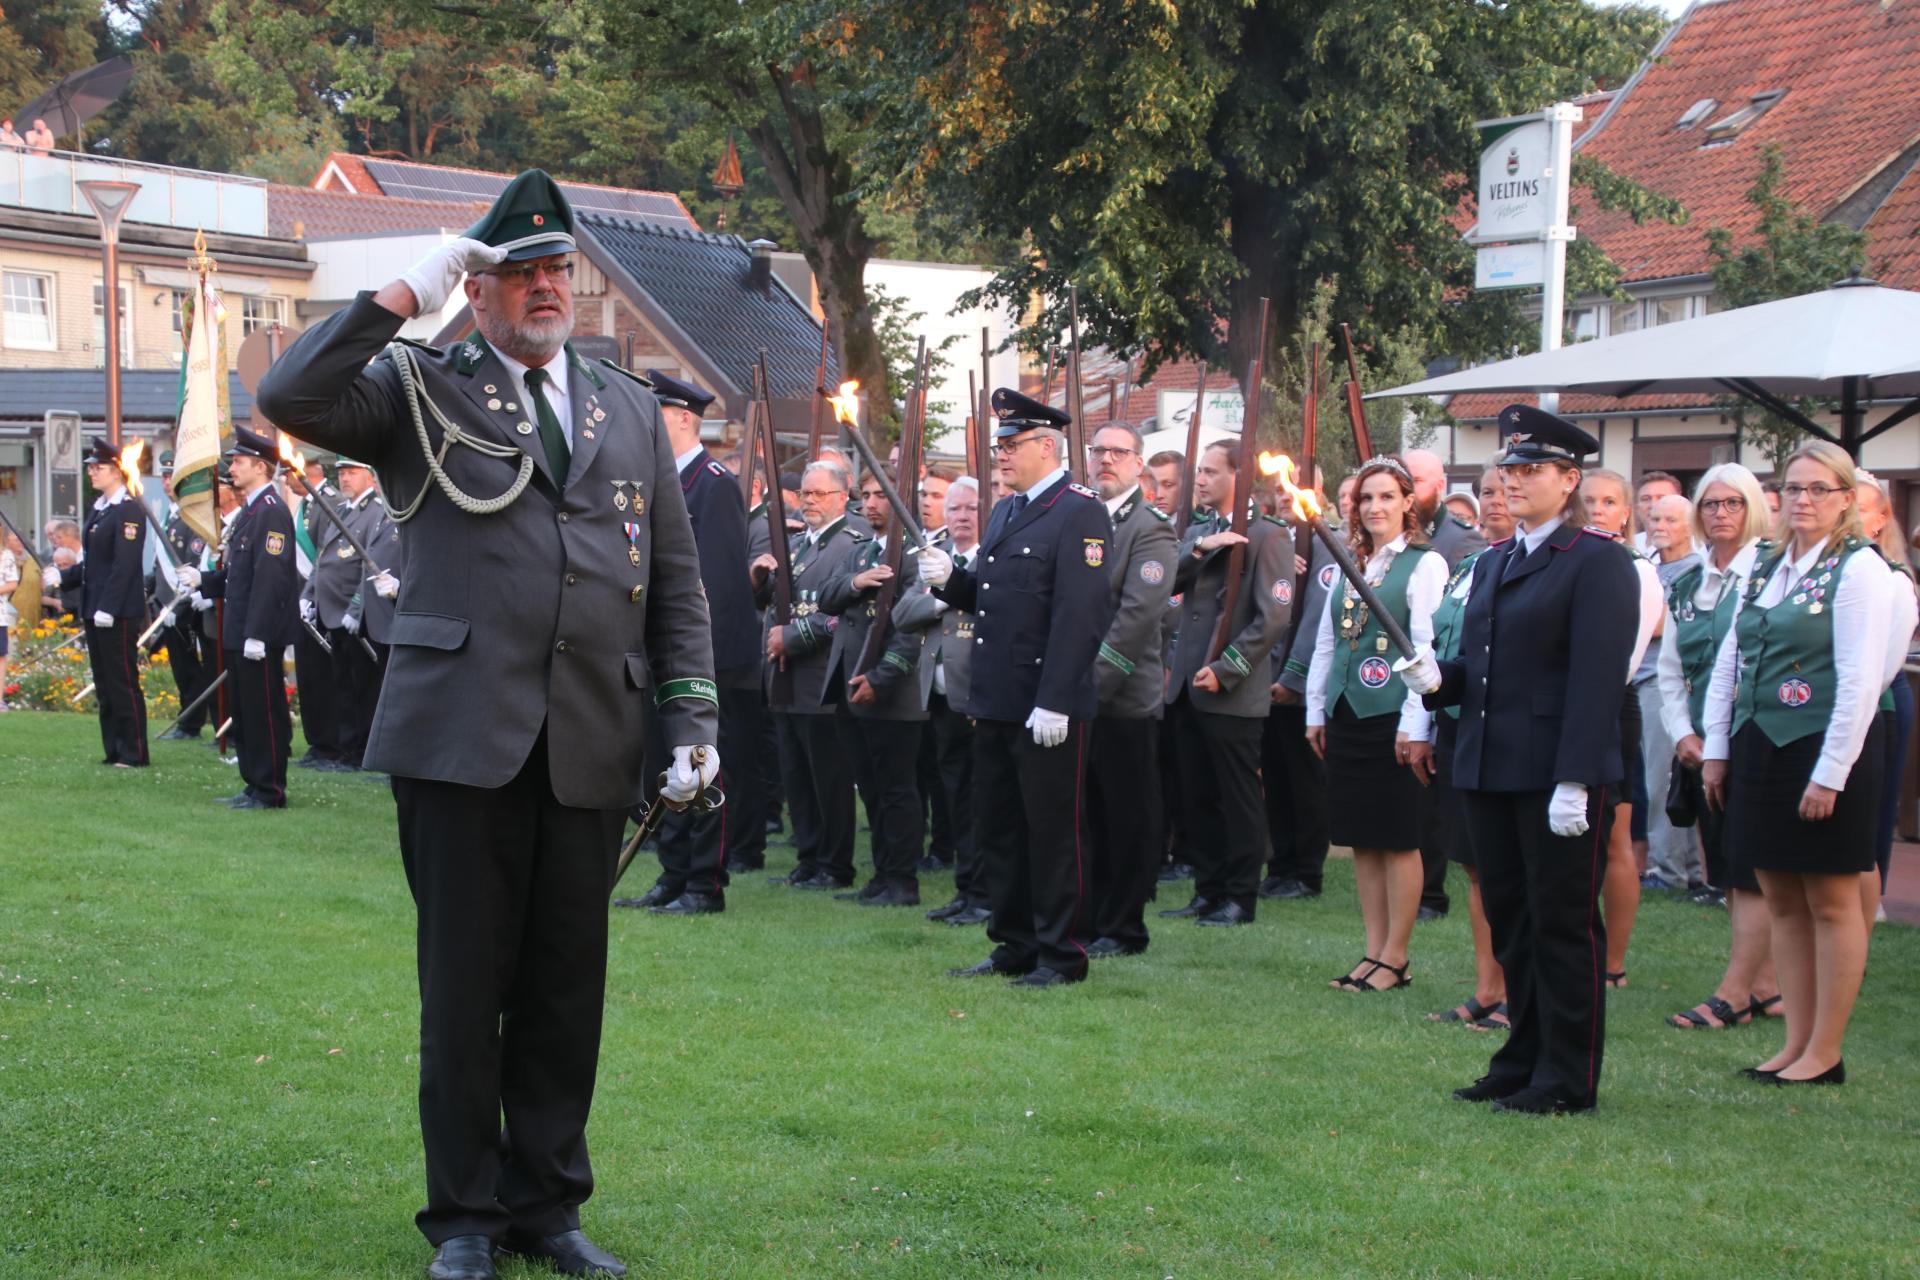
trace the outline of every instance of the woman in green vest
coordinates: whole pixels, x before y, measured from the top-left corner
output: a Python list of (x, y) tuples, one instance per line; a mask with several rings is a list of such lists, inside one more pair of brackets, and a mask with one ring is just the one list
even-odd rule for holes
[[(1882, 769), (1883, 786), (1876, 833), (1876, 871), (1862, 878), (1863, 911), (1869, 927), (1886, 917), (1881, 902), (1889, 870), (1908, 744), (1911, 740), (1916, 713), (1915, 696), (1905, 673), (1895, 677), (1879, 712), (1885, 723)], [(1863, 470), (1858, 473), (1858, 501), (1865, 536), (1874, 543), (1895, 573), (1894, 602), (1897, 612), (1920, 603), (1915, 594), (1916, 578), (1904, 535), (1894, 520), (1888, 492), (1879, 479)], [(1909, 651), (1914, 637), (1910, 628), (1903, 636), (1897, 626), (1891, 642), (1902, 652)]]
[[(1625, 959), (1639, 905), (1641, 869), (1634, 850), (1631, 818), (1633, 795), (1644, 790), (1645, 762), (1641, 751), (1642, 729), (1639, 702), (1630, 688), (1622, 704), (1620, 727), (1624, 774), (1617, 794), (1602, 887), (1602, 901), (1607, 947), (1605, 980), (1609, 988), (1627, 986)], [(1640, 587), (1640, 624), (1628, 669), (1621, 676), (1623, 684), (1629, 683), (1659, 630), (1664, 611), (1664, 592), (1654, 565), (1634, 549), (1634, 510), (1631, 489), (1625, 477), (1611, 470), (1597, 469), (1585, 472), (1581, 487), (1591, 529), (1606, 533), (1631, 552)], [(1636, 775), (1641, 775), (1641, 787), (1633, 786)]]
[(1669, 1025), (1682, 1029), (1721, 1029), (1777, 1014), (1780, 1000), (1772, 966), (1768, 913), (1753, 868), (1727, 840), (1723, 814), (1705, 803), (1700, 773), (1705, 741), (1704, 707), (1715, 656), (1728, 633), (1769, 522), (1764, 490), (1751, 472), (1738, 463), (1722, 463), (1701, 476), (1694, 495), (1694, 537), (1707, 548), (1705, 559), (1671, 583), (1657, 666), (1662, 715), (1681, 767), (1682, 805), (1695, 816), (1709, 884), (1725, 892), (1732, 927), (1731, 950), (1723, 975), (1710, 995), (1693, 1007), (1668, 1016)]
[[(1459, 795), (1452, 786), (1452, 761), (1460, 708), (1452, 705), (1434, 714), (1434, 788), (1441, 790), (1439, 839), (1450, 861), (1460, 864), (1469, 881), (1469, 917), (1475, 967), (1474, 995), (1458, 1006), (1426, 1015), (1430, 1021), (1463, 1022), (1479, 1032), (1509, 1029), (1504, 970), (1495, 956), (1479, 882), (1479, 876)], [(1484, 552), (1474, 552), (1455, 566), (1433, 618), (1435, 658), (1444, 660), (1458, 658), (1462, 618), (1473, 580), (1473, 565)], [(1503, 547), (1515, 534), (1515, 522), (1506, 505), (1505, 488), (1497, 466), (1488, 466), (1478, 482), (1480, 528), (1492, 548)]]
[[(1408, 949), (1424, 877), (1419, 850), (1422, 784), (1431, 776), (1430, 714), (1392, 668), (1396, 658), (1383, 627), (1344, 578), (1328, 594), (1308, 679), (1306, 737), (1327, 765), (1331, 841), (1352, 847), (1366, 938), (1364, 959), (1330, 985), (1356, 993), (1409, 986)], [(1397, 457), (1368, 460), (1358, 472), (1349, 542), (1357, 563), (1384, 603), (1418, 647), (1432, 644), (1432, 616), (1448, 579), (1444, 559), (1426, 546), (1410, 473)]]
[(1893, 616), (1892, 571), (1861, 533), (1853, 460), (1839, 447), (1816, 441), (1794, 452), (1785, 470), (1779, 542), (1763, 544), (1714, 667), (1705, 706), (1704, 787), (1709, 803), (1726, 808), (1729, 841), (1754, 868), (1769, 910), (1773, 956), (1783, 999), (1787, 1035), (1780, 1051), (1747, 1072), (1755, 1079), (1782, 1084), (1844, 1084), (1843, 1037), (1865, 969), (1867, 931), (1861, 912), (1860, 875), (1874, 868), (1874, 833), (1881, 782), (1878, 703), (1904, 654), (1888, 655)]

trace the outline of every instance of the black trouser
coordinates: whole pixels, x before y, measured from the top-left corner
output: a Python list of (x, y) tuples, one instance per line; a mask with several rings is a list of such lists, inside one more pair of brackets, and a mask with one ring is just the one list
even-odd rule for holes
[(1183, 697), (1164, 709), (1160, 733), (1160, 782), (1163, 817), (1162, 844), (1166, 854), (1165, 862), (1191, 865), (1190, 851), (1191, 835), (1180, 778), (1179, 752), (1174, 746), (1180, 739), (1179, 721), (1192, 709), (1187, 701)]
[(779, 734), (778, 717), (780, 713), (768, 704), (763, 686), (760, 703), (762, 709), (760, 737), (754, 749), (762, 799), (763, 828), (767, 820), (779, 823), (785, 803), (785, 782)]
[(105, 763), (141, 767), (149, 763), (145, 702), (138, 676), (137, 636), (141, 629), (136, 619), (117, 619), (111, 626), (101, 627), (88, 620), (85, 628), (100, 725)]
[(1194, 708), (1184, 692), (1179, 701), (1186, 704), (1175, 742), (1188, 825), (1188, 853), (1195, 870), (1195, 896), (1218, 907), (1234, 901), (1251, 915), (1255, 909), (1266, 837), (1260, 761), (1265, 719), (1218, 714)]
[[(727, 800), (718, 811), (668, 811), (662, 818), (656, 839), (661, 871), (657, 882), (672, 899), (685, 891), (717, 895), (730, 883), (729, 868), (743, 833), (755, 837), (764, 848), (764, 830), (757, 809), (757, 793), (750, 781), (736, 789), (737, 774), (727, 772), (727, 761), (736, 749), (744, 767), (739, 773), (751, 777), (750, 744), (758, 740), (759, 689), (736, 681), (717, 684), (721, 773), (717, 781)], [(671, 764), (671, 745), (666, 741), (662, 717), (647, 716), (644, 771), (651, 795), (658, 777)]]
[(916, 784), (927, 820), (928, 836), (928, 855), (943, 862), (952, 862), (954, 855), (953, 819), (949, 798), (941, 780), (937, 742), (932, 732), (923, 732), (919, 744), (916, 768)]
[(403, 861), (417, 911), (417, 965), (421, 1001), (420, 1116), (425, 1152), (427, 1202), (415, 1221), (431, 1243), (470, 1233), (500, 1238), (510, 1227), (539, 1237), (574, 1229), (594, 1183), (584, 1133), (594, 1088), (604, 1000), (608, 904), (625, 812), (564, 807), (552, 793), (544, 732), (514, 780), (497, 789), (399, 777), (393, 780)]
[(1505, 972), (1511, 1031), (1490, 1062), (1489, 1073), (1497, 1081), (1537, 1087), (1563, 1100), (1581, 1102), (1594, 1097), (1602, 1065), (1605, 1010), (1605, 932), (1598, 903), (1614, 800), (1611, 790), (1595, 786), (1588, 791), (1588, 832), (1575, 838), (1552, 835), (1547, 823), (1551, 791), (1508, 793), (1461, 790), (1494, 952)]
[(226, 650), (226, 663), (231, 674), (226, 685), (232, 690), (234, 730), (239, 769), (247, 794), (274, 807), (286, 805), (286, 776), (292, 727), (284, 680), (283, 647), (269, 645), (266, 659), (245, 660), (240, 649)]
[(746, 678), (724, 675), (719, 683), (719, 731), (723, 776), (720, 784), (727, 800), (721, 813), (726, 864), (743, 868), (764, 867), (766, 839), (766, 791), (757, 755), (766, 730), (767, 712), (757, 664)]
[[(202, 694), (214, 676), (211, 657), (199, 628), (199, 616), (182, 597), (173, 602), (177, 620), (161, 631), (160, 636), (167, 650), (169, 663), (183, 708), (187, 706)], [(180, 720), (178, 727), (181, 732), (197, 736), (209, 717), (210, 699)]]
[(332, 646), (331, 672), (335, 701), (335, 740), (340, 760), (358, 766), (362, 760), (379, 692), (384, 646), (376, 647), (374, 655), (368, 652), (371, 640), (363, 644), (361, 635), (348, 632), (343, 626), (328, 629), (329, 642)]
[(783, 709), (770, 709), (769, 719), (772, 723), (776, 737), (783, 791), (791, 823), (791, 840), (801, 866), (810, 869), (820, 843), (820, 820), (806, 748), (806, 728), (802, 717)]
[(312, 756), (323, 759), (340, 760), (348, 758), (342, 747), (339, 711), (339, 698), (334, 672), (335, 656), (328, 654), (307, 624), (299, 627), (295, 643), (295, 670), (301, 708), (302, 729)]
[[(843, 748), (836, 713), (782, 715), (792, 748), (789, 760), (795, 767), (788, 775), (789, 806), (794, 816), (795, 843), (799, 854), (799, 869), (806, 874), (826, 874), (843, 883), (851, 883), (853, 876), (854, 808), (853, 762)], [(806, 791), (805, 809), (809, 811), (803, 824), (801, 792)]]
[(1271, 851), (1270, 876), (1296, 880), (1315, 892), (1322, 889), (1324, 864), (1330, 846), (1325, 764), (1305, 738), (1305, 705), (1274, 705), (1266, 718), (1262, 743), (1262, 778)]
[(1423, 885), (1419, 906), (1443, 914), (1450, 912), (1450, 901), (1446, 886), (1449, 858), (1445, 835), (1448, 829), (1445, 807), (1455, 804), (1451, 788), (1438, 785), (1430, 785), (1421, 789), (1420, 832), (1420, 847), (1423, 875)]
[(990, 800), (975, 806), (975, 833), (991, 908), (987, 936), (997, 944), (992, 958), (997, 968), (1009, 972), (1027, 972), (1039, 965), (1076, 978), (1086, 970), (1083, 865), (1083, 798), (1088, 732), (1086, 721), (1071, 721), (1065, 742), (1049, 749), (1036, 744), (1029, 729), (1017, 722), (980, 719), (974, 725), (975, 797)]
[(950, 707), (944, 694), (935, 692), (930, 697), (928, 737), (934, 744), (940, 788), (944, 794), (949, 819), (956, 894), (972, 906), (985, 907), (988, 901), (980, 866), (974, 829), (972, 723), (968, 717)]
[(917, 769), (924, 726), (920, 721), (879, 719), (846, 714), (841, 722), (847, 750), (858, 753), (857, 771), (871, 821), (872, 884), (918, 892), (917, 871), (925, 840), (925, 813), (917, 784)]
[(1158, 722), (1151, 719), (1124, 719), (1101, 716), (1090, 725), (1089, 760), (1086, 776), (1087, 873), (1092, 904), (1091, 930), (1094, 936), (1110, 938), (1133, 950), (1144, 950), (1150, 941), (1143, 912), (1154, 894), (1162, 859), (1162, 800), (1158, 785)]

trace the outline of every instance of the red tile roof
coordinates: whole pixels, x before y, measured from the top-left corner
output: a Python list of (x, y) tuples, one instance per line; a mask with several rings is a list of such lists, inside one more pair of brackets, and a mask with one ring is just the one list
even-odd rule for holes
[(328, 168), (338, 170), (338, 177), (348, 183), (354, 192), (367, 195), (382, 195), (380, 186), (365, 169), (359, 157), (346, 153), (330, 153), (326, 163), (312, 185), (318, 189), (338, 190), (330, 185), (322, 189), (322, 183), (328, 180)]
[(401, 199), (277, 184), (268, 188), (269, 235), (293, 240), (370, 235), (398, 231), (429, 231), (464, 228), (477, 220), (487, 207), (484, 202), (459, 203)]
[[(1600, 211), (1585, 192), (1577, 193), (1579, 233), (1596, 241), (1634, 282), (1706, 272), (1705, 231), (1718, 224), (1744, 234), (1755, 220), (1745, 195), (1758, 171), (1762, 147), (1773, 143), (1782, 149), (1789, 196), (1823, 217), (1920, 138), (1920, 7), (1867, 0), (1701, 0), (1669, 34), (1657, 57), (1623, 90), (1610, 115), (1583, 134), (1581, 151), (1658, 192), (1682, 200), (1692, 217), (1687, 225), (1634, 224), (1624, 214)], [(1786, 89), (1785, 97), (1728, 143), (1704, 147), (1707, 124), (1724, 118), (1759, 92)], [(1718, 104), (1699, 125), (1682, 131), (1674, 126), (1691, 105), (1707, 97)]]
[(1886, 286), (1905, 289), (1920, 289), (1920, 172), (1910, 172), (1874, 214), (1866, 226), (1870, 245), (1868, 274)]

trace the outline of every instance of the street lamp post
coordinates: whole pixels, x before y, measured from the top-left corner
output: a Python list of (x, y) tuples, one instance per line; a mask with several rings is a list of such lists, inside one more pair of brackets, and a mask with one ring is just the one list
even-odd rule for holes
[(100, 223), (103, 248), (103, 309), (105, 324), (106, 410), (105, 415), (108, 438), (113, 449), (117, 451), (122, 447), (120, 360), (119, 340), (120, 314), (118, 294), (118, 248), (120, 223), (133, 197), (141, 189), (138, 183), (107, 180), (87, 180), (76, 184), (87, 199)]

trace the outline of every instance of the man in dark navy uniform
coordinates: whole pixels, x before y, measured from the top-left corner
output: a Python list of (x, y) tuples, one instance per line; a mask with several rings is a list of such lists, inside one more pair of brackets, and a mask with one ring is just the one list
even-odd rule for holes
[(953, 975), (1007, 974), (1022, 986), (1046, 987), (1083, 980), (1087, 971), (1083, 789), (1089, 725), (1099, 708), (1093, 667), (1112, 612), (1108, 558), (1113, 527), (1097, 493), (1070, 480), (1064, 459), (1066, 414), (1003, 387), (993, 392), (998, 472), (1014, 492), (995, 508), (973, 566), (955, 571), (950, 555), (934, 547), (921, 553), (921, 575), (950, 606), (976, 614), (974, 674), (964, 711), (975, 719), (975, 794), (993, 799), (977, 808), (975, 833), (991, 902), (989, 937), (997, 944), (990, 958)]
[(234, 727), (243, 791), (221, 801), (233, 809), (285, 808), (291, 724), (284, 679), (284, 652), (299, 628), (297, 603), (302, 584), (295, 561), (295, 524), (273, 483), (278, 455), (274, 441), (244, 426), (237, 426), (228, 464), (242, 496), (242, 509), (229, 532), (226, 568), (205, 573), (184, 564), (177, 572), (180, 586), (226, 602), (221, 638), (233, 693)]
[[(748, 569), (746, 508), (737, 476), (711, 457), (700, 440), (700, 422), (714, 394), (696, 385), (651, 369), (645, 371), (659, 403), (693, 530), (708, 607), (719, 701), (719, 745), (723, 758), (738, 763), (719, 780), (728, 800), (719, 811), (668, 813), (659, 828), (660, 877), (642, 897), (615, 899), (616, 905), (646, 908), (656, 915), (688, 915), (724, 912), (729, 865), (739, 851), (752, 863), (762, 862), (765, 839), (755, 759), (761, 730), (760, 667), (760, 622)], [(666, 767), (669, 752), (661, 720), (649, 718), (646, 775), (650, 780)]]
[(1453, 783), (1462, 796), (1495, 953), (1506, 971), (1511, 1030), (1481, 1079), (1453, 1095), (1464, 1101), (1492, 1100), (1502, 1110), (1536, 1114), (1587, 1110), (1594, 1105), (1604, 1042), (1604, 929), (1596, 908), (1614, 799), (1604, 789), (1623, 775), (1619, 719), (1639, 617), (1637, 577), (1626, 548), (1581, 524), (1580, 463), (1599, 443), (1575, 425), (1528, 406), (1513, 405), (1499, 417), (1507, 448), (1498, 460), (1517, 534), (1478, 557), (1464, 614), (1458, 659), (1440, 663), (1424, 653), (1405, 668), (1405, 681), (1433, 707), (1461, 707)]
[(93, 441), (85, 458), (88, 482), (99, 494), (84, 525), (84, 555), (80, 562), (63, 570), (48, 569), (45, 580), (50, 588), (80, 589), (79, 616), (85, 627), (104, 750), (103, 764), (132, 768), (148, 765), (145, 703), (139, 680), (136, 640), (145, 623), (144, 560), (147, 530), (145, 514), (127, 487), (117, 454), (105, 439)]
[[(158, 642), (165, 647), (182, 705), (188, 705), (197, 699), (213, 676), (213, 665), (195, 608), (174, 582), (164, 556), (155, 565), (152, 587), (157, 604), (173, 617), (158, 632)], [(164, 450), (158, 458), (169, 501), (169, 515), (164, 523), (165, 539), (174, 565), (198, 565), (206, 551), (206, 542), (186, 524), (173, 490), (173, 453)], [(209, 713), (204, 703), (161, 736), (161, 741), (197, 739)]]

